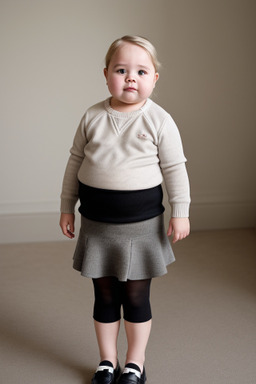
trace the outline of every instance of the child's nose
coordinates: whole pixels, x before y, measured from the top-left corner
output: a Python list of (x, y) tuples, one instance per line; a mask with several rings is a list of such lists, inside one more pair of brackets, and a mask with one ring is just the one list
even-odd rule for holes
[(136, 82), (135, 76), (134, 76), (131, 74), (127, 74), (126, 81), (129, 82)]

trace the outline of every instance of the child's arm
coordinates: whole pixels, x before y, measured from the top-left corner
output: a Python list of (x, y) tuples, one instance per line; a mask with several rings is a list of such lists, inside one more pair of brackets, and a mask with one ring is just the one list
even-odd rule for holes
[(173, 119), (169, 116), (162, 128), (159, 138), (158, 147), (159, 151), (160, 167), (161, 167), (171, 209), (172, 218), (170, 220), (167, 235), (169, 236), (173, 235), (173, 243), (183, 239), (189, 235), (190, 229), (189, 215), (190, 193), (189, 181), (185, 164), (186, 160), (183, 151), (182, 143), (178, 129)]
[(64, 235), (71, 239), (72, 239), (75, 237), (74, 233), (75, 229), (74, 224), (75, 218), (75, 214), (61, 213), (60, 220), (60, 226)]
[(73, 212), (79, 195), (79, 183), (77, 175), (85, 155), (84, 150), (87, 141), (84, 133), (85, 127), (85, 114), (79, 125), (74, 138), (73, 145), (70, 151), (71, 154), (68, 161), (66, 168), (62, 186), (61, 199), (61, 214), (59, 223), (61, 228), (64, 235), (71, 239), (75, 238), (74, 232), (75, 228), (74, 227), (75, 216)]
[(172, 217), (169, 223), (169, 227), (167, 233), (168, 237), (169, 236), (173, 235), (173, 243), (177, 243), (176, 242), (185, 238), (189, 235), (190, 231), (190, 223), (189, 218), (181, 218), (175, 217), (177, 218)]

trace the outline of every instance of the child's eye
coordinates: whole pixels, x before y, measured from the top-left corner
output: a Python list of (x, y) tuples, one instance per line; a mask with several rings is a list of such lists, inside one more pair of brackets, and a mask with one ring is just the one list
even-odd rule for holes
[(125, 69), (119, 69), (117, 72), (121, 74), (125, 74)]
[(145, 75), (146, 73), (147, 72), (143, 70), (139, 70), (138, 73), (140, 75)]

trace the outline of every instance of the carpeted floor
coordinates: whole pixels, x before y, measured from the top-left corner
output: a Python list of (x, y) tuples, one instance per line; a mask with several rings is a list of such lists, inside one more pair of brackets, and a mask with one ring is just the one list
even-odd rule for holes
[[(256, 384), (256, 231), (251, 229), (236, 230), (195, 232), (174, 247), (177, 261), (169, 267), (169, 273), (161, 278), (154, 279), (152, 286), (153, 329), (147, 351), (146, 367), (149, 384)], [(0, 287), (1, 306), (0, 325), (0, 384), (86, 384), (90, 382), (93, 372), (99, 361), (91, 314), (93, 301), (91, 280), (82, 277), (72, 269), (72, 254), (75, 242), (65, 242), (54, 243), (0, 245), (0, 270), (1, 274)], [(120, 363), (124, 362), (126, 348), (124, 331), (122, 326), (119, 342)]]

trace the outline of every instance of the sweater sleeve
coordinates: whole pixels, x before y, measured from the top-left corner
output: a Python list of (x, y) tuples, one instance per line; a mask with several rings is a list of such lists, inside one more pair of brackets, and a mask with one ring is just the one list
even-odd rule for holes
[(61, 199), (61, 207), (60, 209), (62, 213), (74, 213), (75, 206), (78, 199), (78, 194), (79, 184), (77, 175), (81, 165), (85, 156), (84, 149), (87, 142), (85, 131), (85, 115), (81, 121), (79, 125), (76, 133), (74, 138), (73, 145), (70, 151), (70, 156), (66, 168), (65, 172), (62, 186)]
[(190, 189), (188, 175), (186, 169), (185, 162), (187, 161), (184, 155), (182, 143), (178, 129), (178, 128), (169, 114), (161, 128), (159, 135), (158, 149), (160, 164), (168, 196), (168, 200), (170, 204), (172, 217), (189, 217), (190, 195)]

